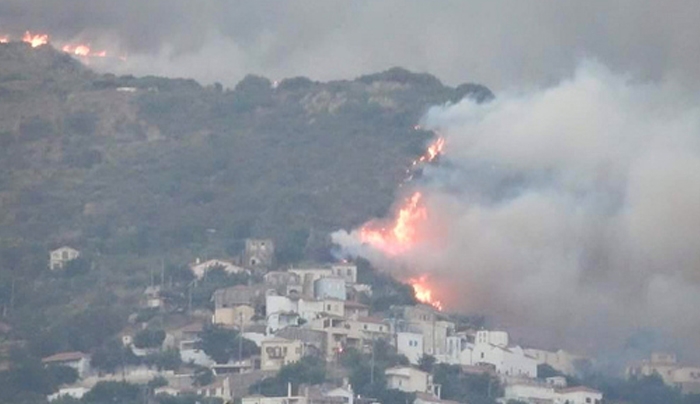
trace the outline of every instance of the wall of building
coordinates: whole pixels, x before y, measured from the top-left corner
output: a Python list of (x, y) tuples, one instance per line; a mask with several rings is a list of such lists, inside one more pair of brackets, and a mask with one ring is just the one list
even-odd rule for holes
[(412, 364), (417, 365), (424, 353), (423, 348), (423, 335), (418, 333), (400, 332), (396, 334), (396, 346), (398, 353), (406, 356)]

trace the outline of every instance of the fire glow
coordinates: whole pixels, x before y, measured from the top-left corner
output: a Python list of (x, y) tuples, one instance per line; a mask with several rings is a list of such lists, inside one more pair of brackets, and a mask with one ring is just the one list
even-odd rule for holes
[(69, 44), (62, 47), (62, 51), (76, 56), (89, 57), (107, 57), (107, 52), (103, 50), (98, 52), (92, 50), (89, 45), (82, 44), (74, 45)]
[(416, 278), (410, 278), (407, 282), (413, 287), (416, 299), (422, 303), (428, 304), (432, 306), (436, 309), (442, 311), (443, 307), (441, 301), (433, 298), (432, 294), (432, 290), (428, 283), (428, 279), (427, 275), (422, 275)]
[[(428, 212), (423, 202), (423, 195), (417, 190), (409, 197), (405, 199), (398, 209), (394, 219), (385, 226), (378, 226), (376, 221), (368, 222), (359, 229), (359, 237), (362, 244), (367, 244), (389, 256), (397, 256), (410, 250), (420, 239), (420, 228), (428, 219)], [(413, 287), (416, 299), (423, 303), (428, 304), (439, 310), (443, 308), (441, 302), (433, 297), (433, 290), (429, 284), (427, 274), (406, 280)], [(425, 153), (412, 162), (412, 167), (432, 162), (445, 151), (445, 137), (439, 136), (428, 146)], [(407, 169), (409, 176), (404, 182), (412, 179), (411, 169)], [(413, 129), (420, 130), (420, 125)]]
[(368, 244), (388, 255), (394, 256), (407, 250), (414, 245), (417, 240), (417, 226), (427, 219), (427, 210), (421, 203), (422, 194), (416, 191), (411, 197), (407, 198), (402, 206), (398, 211), (393, 225), (386, 227), (376, 227), (371, 222), (366, 224), (361, 228), (359, 233), (361, 242)]
[(48, 44), (49, 40), (49, 36), (46, 34), (33, 34), (29, 31), (26, 31), (22, 39), (22, 41), (30, 44), (32, 48), (35, 48), (44, 45)]
[[(103, 58), (108, 56), (107, 51), (103, 50), (97, 51), (93, 50), (90, 44), (73, 44), (69, 43), (61, 47), (62, 51), (71, 55), (83, 58), (89, 58), (96, 57)], [(20, 40), (30, 45), (33, 48), (48, 44), (50, 40), (49, 34), (33, 33), (30, 31), (26, 31)], [(8, 43), (12, 40), (9, 35), (0, 35), (0, 43)], [(123, 61), (126, 60), (126, 56), (122, 56), (118, 58)]]

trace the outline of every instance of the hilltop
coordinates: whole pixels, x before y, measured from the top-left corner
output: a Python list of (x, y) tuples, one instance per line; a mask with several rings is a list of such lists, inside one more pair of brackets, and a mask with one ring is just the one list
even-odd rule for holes
[(5, 251), (10, 246), (35, 260), (13, 266), (42, 266), (46, 249), (67, 243), (106, 256), (199, 255), (236, 254), (242, 238), (254, 236), (272, 237), (277, 241), (282, 262), (317, 257), (328, 231), (355, 226), (371, 217), (383, 215), (391, 204), (406, 168), (422, 151), (431, 133), (412, 129), (429, 106), (472, 96), (482, 100), (493, 96), (487, 88), (475, 84), (447, 87), (434, 77), (398, 68), (349, 80), (320, 83), (300, 76), (274, 83), (264, 77), (248, 76), (231, 90), (218, 85), (203, 86), (192, 80), (97, 74), (66, 54), (45, 46), (34, 49), (23, 43), (0, 44), (0, 170), (0, 238)]

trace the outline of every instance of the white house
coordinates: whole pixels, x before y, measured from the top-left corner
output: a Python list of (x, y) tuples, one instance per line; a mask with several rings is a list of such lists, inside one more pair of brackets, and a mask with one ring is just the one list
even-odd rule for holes
[(603, 399), (603, 395), (601, 392), (594, 389), (583, 386), (577, 386), (564, 389), (558, 390), (559, 399), (559, 403), (566, 404), (601, 404)]
[(196, 278), (201, 279), (205, 275), (208, 270), (215, 268), (219, 268), (223, 269), (227, 273), (231, 274), (238, 273), (242, 273), (247, 271), (246, 269), (236, 265), (230, 261), (215, 259), (213, 259), (202, 262), (198, 259), (192, 264), (189, 265)]
[(266, 332), (268, 335), (273, 334), (280, 330), (290, 326), (298, 326), (300, 317), (298, 313), (293, 311), (287, 312), (278, 311), (274, 313), (268, 314), (266, 322)]
[(396, 344), (397, 352), (407, 357), (412, 365), (417, 365), (424, 354), (423, 347), (423, 336), (421, 333), (403, 332), (398, 332), (396, 335)]
[(558, 395), (554, 387), (550, 385), (539, 383), (519, 383), (515, 384), (510, 384), (506, 385), (504, 392), (503, 402), (507, 403), (509, 401), (520, 401), (529, 403), (542, 402), (555, 403), (558, 397)]
[(86, 377), (90, 371), (90, 355), (80, 352), (61, 352), (42, 359), (42, 363), (46, 366), (65, 366), (73, 368), (77, 371), (79, 377), (82, 378)]
[(303, 343), (299, 340), (290, 340), (283, 338), (273, 338), (262, 341), (261, 348), (261, 370), (269, 370), (278, 371), (284, 366), (299, 361), (303, 355)]
[(335, 264), (331, 266), (331, 270), (334, 276), (341, 277), (345, 279), (348, 284), (353, 284), (357, 283), (357, 266), (353, 264), (347, 263), (342, 263), (340, 264)]
[(513, 384), (509, 384), (505, 387), (504, 396), (501, 401), (506, 403), (510, 400), (536, 404), (545, 402), (555, 404), (602, 404), (603, 393), (589, 387), (581, 386), (566, 388), (559, 388), (548, 383), (542, 383), (534, 382), (530, 383), (522, 382)]
[(507, 376), (533, 378), (537, 378), (537, 360), (525, 354), (524, 350), (518, 346), (508, 346), (508, 336), (506, 332), (481, 331), (477, 331), (474, 345), (469, 344), (460, 354), (460, 360), (462, 365), (480, 365), (487, 364), (493, 366), (497, 373)]
[(49, 269), (53, 270), (63, 269), (66, 263), (79, 257), (81, 252), (73, 248), (66, 246), (64, 246), (50, 252)]
[(265, 296), (266, 306), (266, 311), (269, 316), (276, 313), (297, 313), (303, 319), (307, 321), (313, 320), (325, 314), (340, 316), (345, 316), (345, 306), (343, 301), (329, 298), (321, 300), (301, 299), (293, 299), (287, 296), (271, 295)]
[(343, 278), (335, 276), (329, 276), (320, 278), (314, 281), (314, 299), (321, 299), (332, 298), (345, 301), (347, 296), (346, 287), (346, 280)]
[(440, 385), (434, 384), (431, 374), (412, 367), (402, 366), (390, 368), (385, 370), (387, 388), (400, 390), (405, 392), (414, 393), (422, 392), (430, 394), (440, 399)]

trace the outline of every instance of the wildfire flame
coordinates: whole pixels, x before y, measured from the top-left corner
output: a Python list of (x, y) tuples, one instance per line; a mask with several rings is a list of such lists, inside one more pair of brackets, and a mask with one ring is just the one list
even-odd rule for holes
[(412, 278), (408, 279), (408, 283), (413, 287), (416, 299), (421, 302), (432, 306), (436, 309), (442, 311), (443, 307), (441, 301), (433, 298), (431, 289), (427, 282), (429, 281), (427, 275), (423, 275), (416, 278)]
[(22, 39), (22, 41), (30, 44), (33, 49), (39, 46), (47, 44), (49, 40), (49, 36), (46, 34), (33, 34), (29, 31), (26, 31)]
[[(86, 58), (89, 57), (107, 57), (108, 55), (106, 50), (96, 51), (92, 50), (90, 44), (66, 44), (61, 47), (61, 50), (72, 55)], [(48, 34), (39, 34), (26, 31), (22, 37), (22, 41), (31, 45), (32, 49), (49, 43), (50, 38)], [(9, 35), (0, 35), (0, 43), (9, 43), (11, 39)], [(126, 60), (126, 56), (120, 56), (120, 60)]]
[(76, 45), (69, 44), (62, 47), (63, 51), (77, 56), (88, 57), (92, 56), (97, 57), (107, 57), (107, 51), (93, 52), (89, 45), (80, 44)]
[[(359, 237), (361, 242), (370, 245), (388, 255), (393, 256), (403, 253), (410, 249), (419, 239), (419, 225), (428, 219), (427, 209), (422, 204), (422, 194), (418, 190), (405, 200), (399, 209), (394, 220), (390, 226), (380, 227), (376, 226), (376, 222), (368, 222), (359, 229)], [(410, 278), (406, 281), (413, 287), (416, 297), (420, 302), (428, 304), (439, 310), (443, 308), (441, 302), (433, 297), (433, 291), (429, 284), (427, 274), (414, 278)], [(445, 137), (439, 136), (428, 146), (425, 153), (412, 162), (412, 166), (431, 162), (444, 152), (445, 144)], [(414, 178), (410, 168), (406, 170), (408, 176), (405, 182)], [(415, 125), (414, 130), (422, 130), (421, 126)]]
[(380, 250), (389, 255), (396, 255), (407, 250), (416, 242), (417, 236), (417, 225), (421, 222), (427, 219), (427, 211), (425, 207), (421, 205), (422, 194), (416, 191), (412, 196), (406, 199), (403, 205), (398, 211), (394, 224), (389, 227), (383, 227), (377, 228), (370, 223), (366, 224), (361, 228), (359, 233), (361, 242), (369, 244), (375, 248)]

